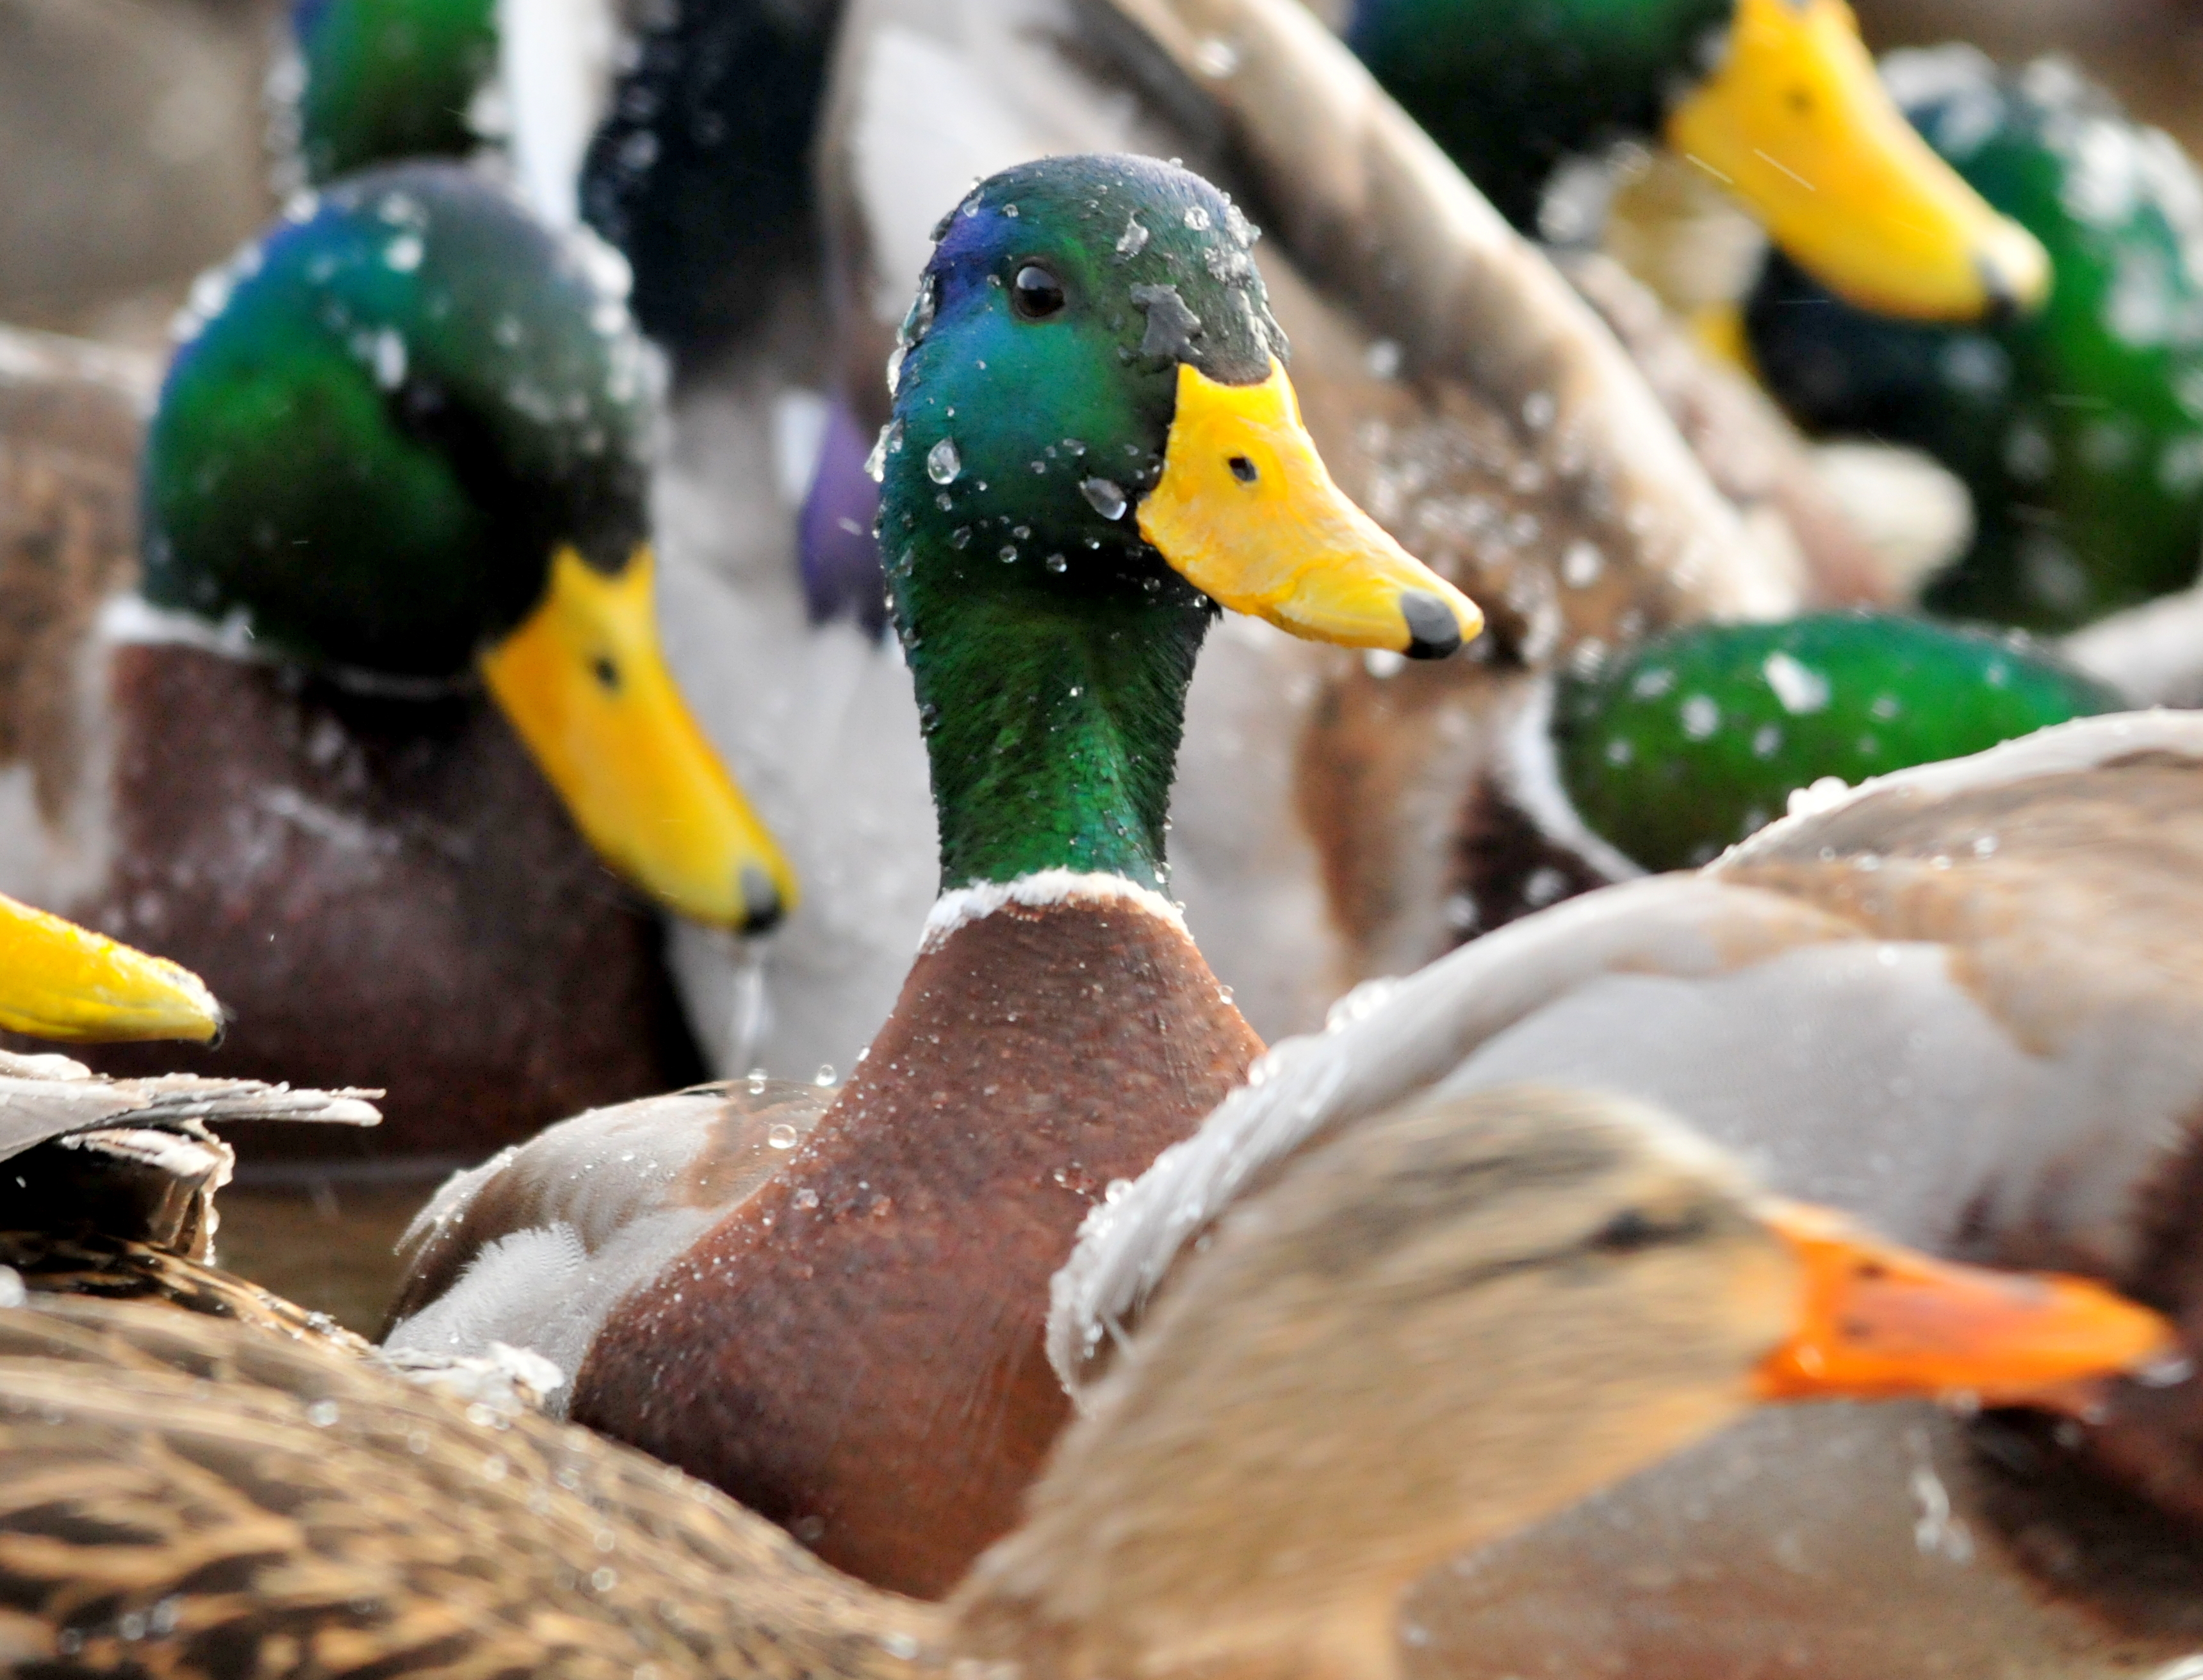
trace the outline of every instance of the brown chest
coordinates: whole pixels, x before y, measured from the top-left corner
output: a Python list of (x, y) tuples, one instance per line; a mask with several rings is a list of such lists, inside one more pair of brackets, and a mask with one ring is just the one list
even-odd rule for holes
[(1048, 1278), (1068, 1253), (1078, 1225), (1113, 1179), (1133, 1177), (1239, 1082), (1261, 1047), (1185, 935), (1136, 905), (1084, 903), (1004, 909), (958, 929), (915, 963), (895, 1014), (830, 1115), (784, 1173), (624, 1306), (600, 1334), (578, 1379), (573, 1416), (709, 1478), (797, 1533), (841, 1568), (909, 1592), (943, 1593), (984, 1545), (1013, 1524), (1019, 1499), (1068, 1412), (1042, 1347)]

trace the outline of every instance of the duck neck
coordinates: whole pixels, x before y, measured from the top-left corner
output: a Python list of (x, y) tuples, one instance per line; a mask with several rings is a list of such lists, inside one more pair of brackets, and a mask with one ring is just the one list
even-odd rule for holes
[(1173, 575), (1129, 590), (1080, 588), (1043, 573), (1045, 546), (1031, 543), (1012, 564), (1040, 574), (1030, 587), (966, 588), (959, 571), (1003, 565), (995, 553), (948, 568), (931, 587), (899, 590), (901, 622), (929, 752), (938, 822), (943, 891), (1056, 869), (1119, 875), (1150, 891), (1166, 888), (1165, 822), (1192, 668), (1214, 609)]

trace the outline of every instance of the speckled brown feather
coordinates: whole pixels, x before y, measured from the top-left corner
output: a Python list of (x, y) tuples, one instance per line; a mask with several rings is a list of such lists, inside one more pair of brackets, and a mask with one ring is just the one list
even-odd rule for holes
[(364, 1364), (216, 1322), (115, 1304), (74, 1301), (0, 1314), (0, 1652), (13, 1672), (249, 1679), (304, 1674), (395, 1677), (772, 1677), (899, 1680), (936, 1671), (935, 1612), (848, 1583), (711, 1488), (581, 1429), (458, 1403), (405, 1385)]
[(310, 1311), (230, 1272), (157, 1246), (93, 1231), (0, 1230), (0, 1264), (15, 1270), (31, 1295), (142, 1303), (234, 1323), (279, 1338), (311, 1341), (355, 1357), (369, 1354), (371, 1345), (321, 1312)]
[(572, 1415), (711, 1480), (813, 1542), (823, 1556), (862, 1577), (921, 1595), (945, 1592), (983, 1546), (1013, 1524), (1020, 1495), (1068, 1412), (1041, 1346), (1048, 1277), (1067, 1253), (1078, 1223), (1113, 1178), (1134, 1176), (1240, 1080), (1261, 1048), (1186, 936), (1138, 907), (1075, 903), (1036, 909), (1011, 905), (960, 928), (915, 963), (895, 1011), (839, 1099), (787, 1170), (613, 1315), (578, 1376)]

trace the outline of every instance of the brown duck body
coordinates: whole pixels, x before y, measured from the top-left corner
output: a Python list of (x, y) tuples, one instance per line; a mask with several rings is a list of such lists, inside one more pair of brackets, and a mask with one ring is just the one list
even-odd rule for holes
[(109, 635), (101, 610), (135, 580), (134, 475), (140, 428), (127, 376), (68, 345), (9, 334), (0, 388), (0, 469), (8, 493), (0, 545), (0, 748), (27, 785), (0, 808), (2, 887), (117, 936), (163, 951), (208, 976), (234, 1017), (219, 1052), (105, 1048), (88, 1053), (96, 1066), (137, 1074), (180, 1066), (306, 1084), (387, 1088), (389, 1120), (381, 1135), (273, 1133), (247, 1153), (470, 1160), (578, 1109), (693, 1082), (700, 1067), (661, 958), (658, 920), (594, 858), (500, 715), (476, 693), (422, 699), (359, 695), (201, 646)]
[(1018, 1500), (1068, 1413), (1042, 1347), (1048, 1282), (1085, 1214), (1113, 1180), (1134, 1176), (1237, 1084), (1261, 1047), (1183, 930), (1130, 897), (1030, 906), (1012, 902), (936, 938), (914, 964), (895, 1014), (797, 1157), (606, 1320), (577, 1376), (573, 1416), (724, 1487), (851, 1571), (922, 1595), (945, 1592), (983, 1547), (1014, 1523)]

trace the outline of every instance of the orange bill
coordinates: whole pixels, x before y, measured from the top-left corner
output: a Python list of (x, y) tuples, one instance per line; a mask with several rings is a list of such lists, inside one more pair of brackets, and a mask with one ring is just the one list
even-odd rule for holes
[(2091, 1281), (2060, 1275), (2004, 1272), (1937, 1259), (1873, 1235), (1833, 1212), (1801, 1204), (1776, 1203), (1762, 1215), (1799, 1259), (1804, 1278), (1800, 1318), (1792, 1335), (1759, 1365), (1755, 1387), (1759, 1398), (1770, 1400), (1970, 1395), (1986, 1405), (2029, 1405), (2063, 1411), (2084, 1404), (2094, 1380), (2147, 1371), (2178, 1357), (2173, 1328), (2160, 1316)]

